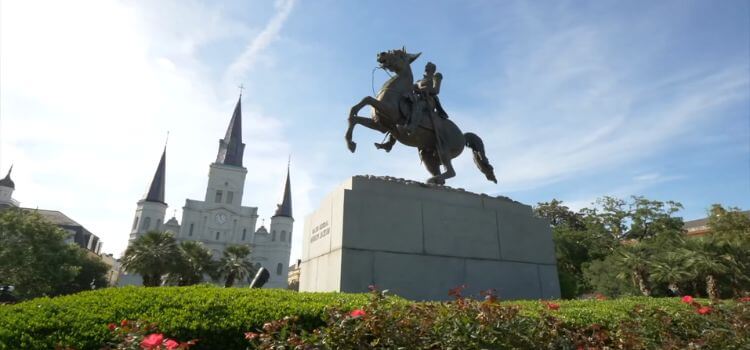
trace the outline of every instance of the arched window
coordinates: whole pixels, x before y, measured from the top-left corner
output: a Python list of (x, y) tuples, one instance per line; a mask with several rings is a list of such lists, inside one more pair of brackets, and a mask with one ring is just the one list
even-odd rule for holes
[(189, 236), (192, 236), (193, 234), (194, 227), (194, 223), (191, 223), (189, 229)]
[(161, 219), (157, 219), (156, 223), (155, 230), (159, 230), (161, 226)]
[(246, 230), (247, 229), (243, 228), (242, 235), (242, 240), (243, 242), (246, 238)]
[(285, 240), (286, 242), (286, 231), (282, 230), (281, 233), (280, 237), (280, 241), (284, 242)]
[(216, 232), (216, 240), (219, 240), (220, 238), (220, 232)]
[(146, 217), (143, 222), (143, 231), (145, 231), (149, 230), (151, 221), (150, 217)]
[(282, 263), (278, 263), (277, 266), (277, 270), (276, 268), (277, 272), (276, 270), (277, 275), (281, 275), (282, 273), (283, 267)]
[(140, 217), (136, 216), (133, 223), (132, 230), (135, 230), (137, 226), (139, 218)]
[(276, 233), (274, 230), (272, 233), (272, 241), (275, 241), (276, 239)]

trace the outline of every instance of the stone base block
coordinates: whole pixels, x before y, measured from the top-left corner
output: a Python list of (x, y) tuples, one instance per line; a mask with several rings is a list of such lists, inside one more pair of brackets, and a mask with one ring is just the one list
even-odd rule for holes
[(492, 197), (449, 188), (428, 186), (414, 182), (367, 176), (356, 176), (349, 179), (327, 196), (316, 211), (306, 217), (304, 226), (302, 261), (300, 273), (300, 291), (367, 292), (369, 284), (413, 300), (447, 300), (449, 289), (466, 284), (466, 293), (476, 295), (481, 291), (495, 288), (502, 299), (518, 299), (559, 298), (560, 294), (551, 230), (547, 222), (532, 215), (531, 207), (503, 197)]

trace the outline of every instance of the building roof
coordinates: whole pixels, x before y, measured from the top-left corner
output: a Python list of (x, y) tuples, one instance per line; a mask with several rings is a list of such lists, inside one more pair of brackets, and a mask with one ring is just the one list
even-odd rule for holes
[(50, 222), (56, 225), (67, 226), (77, 226), (82, 227), (82, 225), (72, 219), (68, 217), (63, 213), (59, 211), (53, 210), (49, 210), (30, 208), (21, 208), (24, 210), (31, 211), (35, 212), (39, 214), (45, 219)]
[(165, 199), (165, 169), (166, 147), (165, 147), (158, 166), (151, 183), (149, 189), (144, 198), (144, 200), (150, 202), (154, 202), (166, 204)]
[(241, 167), (243, 166), (242, 160), (245, 146), (242, 142), (242, 125), (241, 102), (241, 94), (236, 105), (224, 139), (220, 140), (220, 146), (217, 156), (216, 163)]
[(277, 205), (277, 209), (274, 216), (281, 216), (288, 217), (292, 218), (292, 204), (291, 193), (290, 176), (290, 172), (289, 168), (288, 168), (284, 192), (283, 199), (281, 204)]
[[(689, 221), (685, 221), (683, 227), (689, 234), (700, 234), (704, 233), (709, 230), (708, 223), (710, 218), (706, 217), (707, 218), (703, 218)], [(750, 218), (750, 210), (745, 211), (740, 212)]]
[(15, 189), (15, 185), (10, 176), (13, 168), (12, 164), (6, 176), (2, 179), (0, 179), (0, 186), (8, 187), (14, 189)]

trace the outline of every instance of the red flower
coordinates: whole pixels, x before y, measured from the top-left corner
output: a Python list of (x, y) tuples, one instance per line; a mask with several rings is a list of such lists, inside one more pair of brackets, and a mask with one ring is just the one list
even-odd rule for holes
[(110, 331), (114, 331), (116, 329), (116, 325), (114, 323), (110, 323), (109, 325), (108, 323), (108, 328)]
[(697, 313), (702, 314), (700, 315), (705, 315), (710, 313), (713, 311), (712, 308), (708, 307), (709, 306), (705, 306), (697, 309)]
[(544, 302), (544, 303), (548, 309), (553, 310), (558, 310), (560, 307), (560, 305), (556, 303), (548, 302)]
[(154, 333), (145, 337), (141, 343), (141, 347), (144, 349), (153, 349), (157, 347), (161, 344), (164, 339), (164, 338), (163, 334), (155, 333)]
[(120, 326), (123, 327), (127, 326), (128, 322), (126, 319), (124, 319), (120, 322)]
[(366, 314), (367, 313), (363, 310), (359, 309), (354, 309), (356, 310), (351, 311), (350, 316), (355, 318), (365, 316)]
[(168, 338), (164, 344), (168, 350), (171, 350), (176, 349), (181, 345), (176, 341)]
[(453, 297), (457, 299), (463, 299), (463, 297), (461, 291), (466, 288), (466, 285), (460, 285), (456, 287), (449, 290), (448, 295)]
[(741, 302), (750, 302), (750, 296), (745, 296), (747, 297), (743, 297), (738, 300)]
[(681, 300), (682, 302), (690, 304), (693, 303), (694, 300), (692, 296), (686, 295), (687, 296), (683, 296)]
[(251, 332), (247, 332), (246, 334), (245, 332), (245, 339), (250, 340), (252, 340), (258, 337), (258, 333)]

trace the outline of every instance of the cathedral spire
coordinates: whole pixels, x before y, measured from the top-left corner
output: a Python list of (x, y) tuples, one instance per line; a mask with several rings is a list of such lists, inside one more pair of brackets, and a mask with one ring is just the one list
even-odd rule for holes
[(15, 185), (10, 176), (13, 168), (12, 164), (7, 174), (3, 179), (0, 179), (0, 186), (2, 186), (10, 188), (15, 189)]
[(216, 163), (241, 167), (243, 166), (242, 161), (245, 144), (242, 143), (242, 125), (241, 121), (242, 117), (241, 112), (241, 94), (236, 105), (224, 139), (220, 139), (220, 146), (217, 156)]
[(281, 204), (277, 205), (277, 209), (274, 216), (282, 216), (292, 218), (292, 201), (291, 196), (290, 173), (289, 166), (288, 164), (287, 174), (284, 192), (283, 199)]
[(144, 199), (144, 201), (161, 203), (165, 204), (165, 181), (166, 173), (165, 169), (166, 153), (166, 145), (165, 147), (158, 166), (148, 191)]

